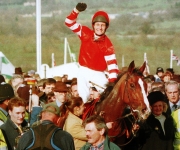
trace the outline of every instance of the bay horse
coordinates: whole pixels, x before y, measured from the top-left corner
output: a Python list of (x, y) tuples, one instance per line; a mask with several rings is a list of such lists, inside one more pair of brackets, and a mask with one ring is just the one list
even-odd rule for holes
[[(109, 87), (107, 87), (107, 88), (101, 97), (98, 103), (97, 101), (93, 110), (92, 114), (88, 114), (90, 115), (94, 114), (103, 116), (104, 118), (106, 123), (109, 122), (113, 122), (112, 128), (108, 130), (108, 135), (111, 139), (111, 141), (113, 141), (118, 145), (120, 145), (125, 142), (125, 138), (121, 137), (125, 136), (128, 138), (133, 125), (132, 124), (139, 119), (145, 114), (146, 116), (145, 110), (149, 110), (149, 105), (146, 94), (147, 90), (147, 86), (145, 82), (143, 80), (143, 72), (146, 66), (146, 62), (144, 62), (142, 66), (139, 68), (135, 68), (135, 66), (134, 61), (132, 61), (129, 66), (127, 70), (127, 71), (120, 73), (117, 80), (115, 84), (111, 89), (109, 92)], [(131, 126), (127, 125), (127, 119)], [(128, 113), (124, 112), (128, 109)], [(120, 142), (120, 139), (124, 139), (123, 141), (121, 140)]]

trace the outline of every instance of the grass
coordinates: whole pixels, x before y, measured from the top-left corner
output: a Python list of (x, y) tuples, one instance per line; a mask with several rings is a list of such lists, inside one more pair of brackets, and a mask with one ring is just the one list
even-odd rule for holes
[[(154, 74), (156, 70), (156, 67), (168, 68), (170, 63), (170, 50), (173, 49), (175, 54), (180, 57), (180, 47), (179, 43), (180, 39), (180, 18), (172, 18), (172, 13), (167, 15), (152, 15), (150, 19), (146, 20), (141, 18), (132, 17), (132, 21), (126, 22), (128, 18), (124, 17), (124, 20), (117, 20), (117, 22), (111, 22), (110, 27), (107, 31), (107, 34), (114, 45), (119, 68), (122, 68), (122, 56), (124, 56), (126, 67), (134, 59), (136, 66), (141, 66), (144, 61), (144, 54), (146, 52), (151, 73)], [(35, 23), (35, 18), (24, 18), (20, 17), (20, 14), (31, 13), (35, 12), (35, 7), (27, 7), (25, 8), (21, 5), (11, 5), (9, 6), (0, 6), (0, 11), (2, 15), (0, 18), (0, 49), (14, 65), (16, 67), (22, 67), (23, 71), (27, 71), (32, 69), (36, 70), (36, 46)], [(54, 53), (55, 55), (56, 64), (59, 65), (64, 62), (64, 38), (67, 37), (72, 52), (76, 54), (76, 59), (78, 59), (80, 41), (78, 37), (67, 29), (64, 25), (64, 19), (74, 6), (71, 7), (69, 2), (67, 9), (63, 10), (61, 15), (55, 16), (52, 18), (42, 18), (42, 64), (47, 64), (51, 67), (51, 54)], [(145, 12), (149, 11), (151, 12), (159, 10), (174, 10), (174, 4), (180, 0), (170, 0), (172, 1), (164, 0), (119, 0), (118, 3), (113, 3), (109, 0), (107, 0), (113, 7), (109, 7), (106, 3), (102, 3), (102, 0), (93, 0), (95, 1), (84, 0), (90, 7), (83, 13), (80, 14), (78, 19), (81, 24), (91, 26), (91, 18), (93, 13), (98, 10), (101, 9), (105, 10), (110, 13), (118, 13), (121, 15), (128, 14), (132, 12)], [(139, 28), (144, 21), (150, 21), (155, 28), (155, 34), (160, 36), (148, 38), (144, 35), (141, 35)], [(173, 61), (173, 67), (175, 72), (180, 74), (180, 70), (175, 61)], [(43, 4), (42, 6), (43, 12), (52, 10)], [(61, 4), (55, 8), (62, 9)], [(122, 36), (119, 35), (132, 35), (132, 37)], [(68, 61), (70, 60), (68, 53)], [(64, 1), (60, 3), (67, 3)], [(55, 4), (58, 4), (57, 0)]]

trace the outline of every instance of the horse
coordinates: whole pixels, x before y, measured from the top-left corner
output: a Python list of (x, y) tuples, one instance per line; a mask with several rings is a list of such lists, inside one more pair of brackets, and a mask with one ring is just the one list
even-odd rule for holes
[[(112, 127), (112, 128), (108, 130), (108, 135), (112, 141), (121, 147), (121, 143), (125, 142), (125, 138), (122, 136), (126, 136), (126, 138), (129, 138), (130, 131), (132, 131), (133, 125), (139, 119), (143, 118), (148, 114), (146, 113), (150, 111), (146, 93), (147, 93), (147, 86), (145, 82), (143, 80), (143, 72), (146, 66), (146, 62), (144, 62), (142, 66), (139, 68), (135, 68), (135, 65), (133, 60), (126, 71), (119, 74), (116, 82), (113, 87), (112, 85), (108, 87), (107, 87), (103, 94), (101, 96), (99, 101), (94, 105), (95, 107), (90, 115), (97, 114), (95, 115), (100, 115), (104, 118), (105, 122), (113, 122)], [(131, 126), (127, 125), (127, 120), (131, 125)], [(124, 140), (120, 142), (120, 141), (121, 136)]]

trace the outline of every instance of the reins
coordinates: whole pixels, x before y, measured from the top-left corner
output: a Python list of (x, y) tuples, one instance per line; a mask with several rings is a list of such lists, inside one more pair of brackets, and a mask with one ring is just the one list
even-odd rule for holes
[[(137, 120), (138, 122), (139, 117), (138, 118), (134, 116), (133, 112), (135, 112), (135, 111), (139, 113), (139, 111), (138, 110), (134, 110), (130, 107), (132, 106), (129, 106), (131, 111), (129, 111), (131, 112), (127, 114), (121, 117), (120, 117), (113, 121), (111, 122), (115, 122), (123, 119), (128, 118), (128, 119), (132, 124), (132, 128), (134, 125), (135, 123), (136, 125)], [(135, 131), (132, 129), (132, 133), (133, 135), (131, 139), (127, 142), (123, 144), (120, 145), (119, 143), (118, 146), (124, 146), (130, 143), (136, 135)], [(126, 92), (127, 87), (127, 83), (130, 75), (128, 74), (125, 80), (125, 86), (123, 94), (122, 100), (124, 100), (124, 96)], [(124, 133), (125, 132), (121, 132), (123, 133), (116, 136), (110, 136), (110, 138), (117, 137), (119, 137), (123, 135)], [(133, 116), (133, 117), (135, 121), (134, 122), (130, 120), (131, 119), (127, 117), (132, 116)], [(127, 94), (129, 100), (130, 102), (130, 96), (128, 91)], [(125, 129), (128, 130), (127, 127), (126, 122), (125, 125), (126, 126)], [(137, 115), (139, 116), (139, 114)]]

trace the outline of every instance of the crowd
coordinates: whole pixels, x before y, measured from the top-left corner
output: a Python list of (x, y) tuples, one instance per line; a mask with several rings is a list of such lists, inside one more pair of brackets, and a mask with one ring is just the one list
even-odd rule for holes
[[(112, 122), (105, 122), (101, 116), (93, 115), (89, 115), (93, 112), (93, 107), (99, 99), (107, 84), (115, 82), (119, 71), (113, 46), (109, 39), (105, 34), (109, 24), (109, 19), (107, 13), (103, 11), (96, 12), (92, 18), (92, 24), (93, 30), (76, 22), (78, 14), (86, 9), (88, 5), (79, 2), (67, 18), (66, 17), (65, 23), (71, 30), (79, 36), (81, 43), (79, 62), (80, 66), (78, 77), (69, 80), (67, 75), (43, 79), (32, 70), (26, 73), (22, 71), (21, 67), (17, 67), (11, 79), (7, 82), (1, 74), (0, 77), (0, 149), (5, 150), (5, 149), (14, 150), (37, 149), (76, 150), (164, 150), (180, 150), (180, 124), (179, 119), (180, 115), (180, 92), (179, 88), (180, 78), (174, 74), (173, 68), (168, 68), (165, 73), (162, 67), (158, 67), (155, 75), (144, 74), (144, 80), (147, 84), (147, 97), (149, 101), (151, 112), (146, 119), (135, 124), (136, 136), (129, 142), (128, 142), (121, 148), (111, 141), (108, 135), (108, 129), (112, 128)], [(103, 73), (108, 67), (108, 76)]]

